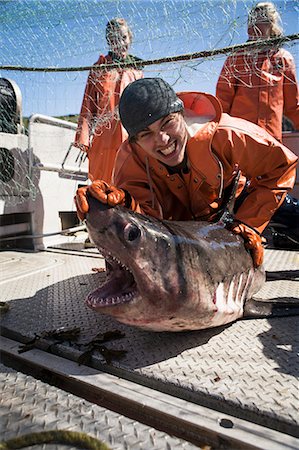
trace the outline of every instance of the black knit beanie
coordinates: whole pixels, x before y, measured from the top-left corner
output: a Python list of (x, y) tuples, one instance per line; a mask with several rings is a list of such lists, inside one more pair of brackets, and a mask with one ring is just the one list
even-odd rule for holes
[(124, 90), (121, 96), (119, 104), (119, 110), (121, 122), (131, 138), (150, 125), (161, 118), (175, 112), (181, 111), (184, 107), (183, 103), (177, 96), (175, 92), (167, 82), (159, 78), (142, 78), (130, 83)]

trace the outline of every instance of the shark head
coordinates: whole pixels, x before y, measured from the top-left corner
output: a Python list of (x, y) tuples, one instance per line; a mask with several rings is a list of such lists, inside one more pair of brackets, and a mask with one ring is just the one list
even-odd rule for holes
[(191, 221), (170, 221), (160, 220), (139, 214), (122, 207), (109, 207), (90, 197), (89, 201), (90, 209), (86, 219), (88, 231), (91, 239), (105, 258), (108, 269), (105, 282), (87, 296), (86, 302), (89, 307), (98, 312), (112, 316), (123, 323), (154, 331), (177, 331), (207, 328), (225, 324), (242, 317), (244, 303), (260, 288), (264, 281), (264, 271), (254, 269), (251, 257), (244, 247), (244, 241), (227, 230), (222, 220), (215, 223)]
[[(194, 308), (199, 301), (199, 286), (202, 280), (202, 287), (206, 292), (205, 298), (210, 298), (213, 294), (203, 282), (200, 268), (190, 260), (189, 265), (185, 263), (186, 253), (183, 248), (190, 247), (191, 236), (183, 236), (169, 228), (169, 223), (135, 213), (127, 209), (118, 206), (113, 208), (103, 205), (91, 198), (90, 202), (90, 210), (87, 216), (87, 226), (90, 238), (104, 257), (108, 266), (106, 281), (94, 291), (89, 294), (86, 300), (86, 304), (95, 311), (112, 316), (121, 322), (132, 325), (153, 330), (177, 330), (186, 328), (185, 319), (189, 322)], [(187, 281), (196, 277), (196, 285)], [(206, 315), (202, 304), (202, 316)]]

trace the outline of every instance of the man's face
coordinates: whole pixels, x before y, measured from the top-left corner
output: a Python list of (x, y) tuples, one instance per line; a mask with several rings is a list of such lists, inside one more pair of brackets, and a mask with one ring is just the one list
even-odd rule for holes
[(127, 56), (129, 47), (131, 43), (131, 39), (129, 31), (127, 27), (127, 26), (122, 25), (117, 28), (112, 29), (109, 33), (107, 37), (107, 41), (110, 48), (113, 53), (120, 58), (124, 58)]
[(178, 165), (183, 162), (188, 135), (185, 121), (181, 113), (173, 113), (156, 121), (143, 130), (138, 133), (135, 138), (135, 142), (149, 155), (169, 166), (173, 167)]
[(271, 24), (265, 12), (261, 10), (257, 10), (249, 17), (248, 28), (248, 35), (250, 40), (265, 39), (270, 38), (271, 32)]
[(271, 37), (271, 28), (269, 22), (261, 22), (253, 25), (250, 24), (248, 27), (248, 35), (250, 40), (266, 39)]

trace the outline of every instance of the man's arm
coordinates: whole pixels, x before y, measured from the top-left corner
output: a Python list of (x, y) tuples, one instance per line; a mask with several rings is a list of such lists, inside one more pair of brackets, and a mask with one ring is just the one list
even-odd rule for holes
[(157, 198), (155, 191), (155, 187), (151, 178), (149, 168), (147, 165), (146, 158), (144, 162), (134, 156), (131, 145), (127, 140), (121, 145), (116, 157), (113, 178), (113, 183), (123, 189), (130, 193), (133, 198), (138, 199), (135, 204), (136, 210), (146, 215), (161, 219), (163, 218), (162, 208)]
[(248, 195), (242, 203), (236, 214), (236, 219), (248, 225), (256, 230), (260, 233), (265, 229), (275, 211), (282, 203), (288, 191), (293, 188), (295, 182), (297, 158), (289, 149), (280, 143), (263, 129), (245, 120), (227, 117), (225, 127), (220, 127), (213, 140), (213, 146), (220, 152), (219, 156), (225, 160), (229, 161), (233, 164), (237, 164), (242, 173), (250, 182), (250, 187), (248, 190)]
[(132, 149), (127, 140), (121, 146), (117, 154), (112, 181), (113, 185), (101, 180), (96, 180), (90, 185), (78, 189), (74, 199), (77, 210), (77, 214), (80, 220), (84, 220), (89, 209), (88, 200), (89, 195), (97, 199), (102, 203), (112, 206), (120, 205), (128, 208), (136, 212), (158, 218), (163, 218), (162, 209), (157, 200), (154, 190), (148, 177), (146, 169), (141, 162), (137, 162), (132, 156)]
[(222, 104), (223, 112), (230, 113), (231, 108), (236, 92), (236, 80), (234, 76), (234, 69), (232, 57), (228, 57), (224, 64), (217, 82), (216, 89), (216, 95)]
[(89, 147), (90, 130), (93, 114), (95, 107), (95, 87), (93, 78), (91, 72), (88, 77), (86, 85), (85, 90), (78, 122), (77, 130), (74, 143), (76, 146), (81, 147), (87, 151)]
[(283, 91), (284, 95), (284, 115), (289, 118), (292, 122), (295, 129), (299, 131), (299, 92), (298, 83), (296, 77), (296, 69), (293, 57), (290, 53), (286, 60), (286, 69), (284, 75)]
[[(105, 72), (91, 69), (89, 73), (85, 88), (81, 109), (78, 121), (78, 125), (76, 134), (74, 144), (87, 152), (90, 144), (90, 136), (93, 119), (98, 116), (101, 109), (100, 101), (102, 96), (101, 89), (105, 76)], [(100, 55), (99, 59), (96, 64), (103, 64), (107, 61), (104, 55)]]

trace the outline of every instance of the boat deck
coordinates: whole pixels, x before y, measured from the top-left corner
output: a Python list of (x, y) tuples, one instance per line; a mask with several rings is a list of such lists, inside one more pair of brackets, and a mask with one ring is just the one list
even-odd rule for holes
[[(226, 448), (299, 448), (298, 421), (298, 317), (240, 320), (229, 325), (207, 330), (177, 333), (157, 333), (140, 330), (119, 323), (111, 318), (94, 313), (84, 305), (84, 299), (89, 291), (96, 288), (106, 275), (92, 269), (104, 267), (104, 260), (96, 249), (84, 249), (83, 241), (49, 248), (43, 252), (4, 251), (0, 253), (1, 279), (1, 301), (7, 302), (9, 309), (1, 314), (1, 347), (3, 363), (15, 369), (1, 368), (1, 375), (5, 382), (5, 398), (0, 405), (5, 415), (13, 414), (13, 420), (8, 418), (0, 430), (5, 439), (26, 431), (58, 426), (51, 414), (40, 413), (37, 407), (39, 400), (34, 400), (34, 408), (24, 385), (30, 387), (29, 392), (38, 390), (51, 410), (59, 408), (57, 414), (75, 415), (77, 420), (70, 419), (66, 426), (72, 429), (83, 428), (98, 436), (107, 415), (119, 425), (113, 425), (115, 436), (111, 438), (111, 430), (100, 434), (113, 449), (124, 448), (200, 448), (201, 443), (210, 443), (210, 448), (221, 448), (221, 442), (230, 442)], [(265, 287), (255, 296), (259, 299), (299, 299), (299, 252), (271, 249), (265, 249), (265, 266), (268, 276)], [(69, 336), (59, 337), (51, 336), (51, 331), (59, 329), (74, 331)], [(87, 345), (96, 337), (103, 340), (91, 351)], [(126, 443), (127, 436), (141, 436), (142, 429), (147, 437)], [(33, 339), (38, 336), (32, 348), (21, 349), (21, 345)], [(117, 438), (122, 422), (124, 430), (127, 426), (126, 438)], [(20, 373), (30, 373), (30, 367), (35, 367), (34, 377)], [(98, 426), (94, 426), (95, 417), (101, 417)], [(42, 384), (48, 381), (44, 373), (51, 374), (49, 384)], [(41, 415), (42, 419), (33, 421), (31, 417)], [(15, 397), (21, 399), (22, 409)], [(152, 432), (157, 438), (156, 442), (151, 436)], [(69, 406), (78, 404), (78, 409)]]

